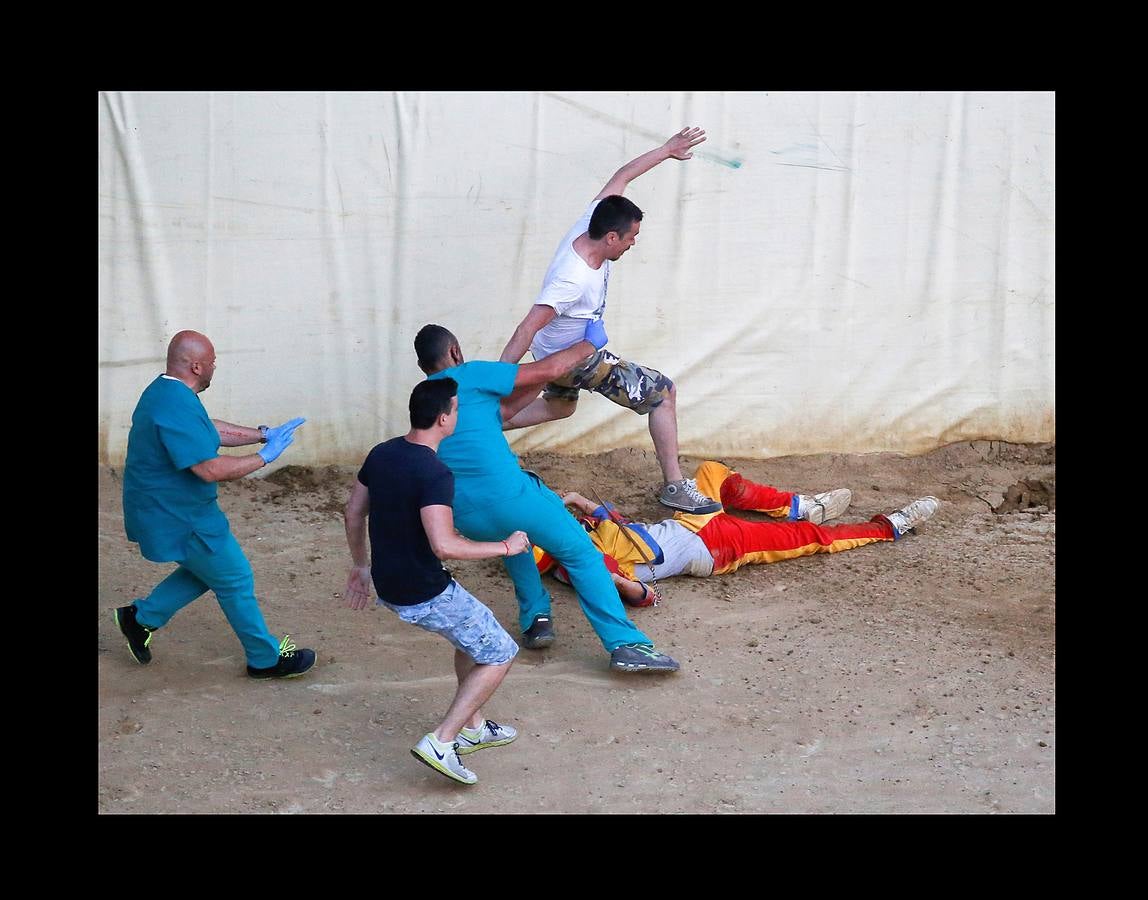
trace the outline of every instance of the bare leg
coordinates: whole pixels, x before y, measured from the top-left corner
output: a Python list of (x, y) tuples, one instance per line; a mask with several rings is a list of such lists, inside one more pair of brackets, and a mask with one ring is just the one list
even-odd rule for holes
[(504, 425), (504, 431), (507, 422), (524, 408), (540, 397), (540, 391), (537, 386), (528, 386), (513, 390), (510, 394), (503, 398), (500, 405), (500, 412)]
[[(512, 430), (518, 428), (531, 426), (554, 420), (568, 417), (574, 413), (577, 405), (577, 400), (568, 400), (539, 397), (532, 402), (507, 421), (504, 416), (503, 430)], [(504, 401), (504, 411), (507, 406)]]
[(671, 388), (662, 403), (648, 414), (648, 426), (665, 482), (677, 481), (683, 478), (678, 459), (678, 447), (676, 413), (676, 386)]
[(463, 726), (476, 727), (482, 724), (481, 707), (495, 691), (509, 670), (513, 660), (500, 665), (477, 664), (466, 654), (456, 649), (454, 663), (459, 685), (453, 700), (443, 720), (434, 732), (436, 739), (447, 744), (454, 742)]

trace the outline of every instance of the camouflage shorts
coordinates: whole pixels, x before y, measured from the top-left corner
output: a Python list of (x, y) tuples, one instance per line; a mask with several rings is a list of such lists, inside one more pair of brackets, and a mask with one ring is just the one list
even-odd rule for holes
[(615, 403), (644, 416), (662, 403), (673, 387), (673, 382), (659, 371), (620, 358), (604, 350), (599, 350), (562, 377), (546, 385), (543, 396), (548, 399), (561, 399), (577, 401), (579, 390), (595, 391)]

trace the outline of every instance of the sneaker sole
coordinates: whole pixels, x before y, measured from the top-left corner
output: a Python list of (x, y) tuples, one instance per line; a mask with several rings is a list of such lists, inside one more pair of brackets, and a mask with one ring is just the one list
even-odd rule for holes
[(497, 741), (482, 743), (464, 748), (460, 743), (456, 752), (461, 756), (483, 749), (495, 747), (504, 746), (516, 740), (517, 734), (513, 737), (504, 739)]
[(142, 658), (136, 654), (135, 650), (123, 629), (120, 619), (120, 613), (118, 608), (114, 610), (114, 618), (117, 626), (125, 640), (132, 656), (138, 664), (143, 665), (149, 664), (151, 660), (150, 650), (146, 659)]
[(699, 515), (706, 515), (719, 512), (723, 509), (720, 503), (711, 506), (698, 508), (676, 504), (659, 497), (658, 502), (666, 507), (692, 514)]
[(610, 670), (627, 673), (670, 673), (678, 671), (680, 667), (654, 666), (643, 664), (632, 664), (618, 663), (610, 662)]
[(300, 677), (313, 669), (315, 664), (313, 662), (312, 665), (301, 671), (284, 675), (270, 674), (254, 674), (248, 672), (249, 677), (256, 680), (275, 680)]
[(310, 671), (310, 668), (301, 672), (284, 675), (253, 675), (249, 672), (247, 676), (255, 680), (280, 680), (300, 677)]
[(474, 781), (469, 781), (459, 776), (447, 768), (442, 766), (436, 759), (432, 759), (427, 757), (415, 747), (410, 750), (413, 757), (434, 770), (459, 783), (469, 785), (477, 782), (477, 776)]
[(316, 656), (307, 667), (299, 671), (287, 674), (277, 674), (273, 672), (265, 673), (253, 673), (249, 667), (247, 673), (250, 678), (257, 680), (272, 680), (299, 677), (311, 671), (317, 665), (318, 657)]

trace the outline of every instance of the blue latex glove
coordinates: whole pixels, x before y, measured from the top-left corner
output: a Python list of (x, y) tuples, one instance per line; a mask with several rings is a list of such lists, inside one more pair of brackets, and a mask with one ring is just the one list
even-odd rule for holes
[(611, 501), (606, 501), (604, 506), (602, 505), (597, 506), (591, 515), (593, 518), (600, 519), (607, 519), (612, 518), (611, 512), (615, 509), (615, 505)]
[(604, 321), (600, 319), (589, 321), (586, 327), (584, 335), (584, 339), (590, 342), (598, 351), (606, 346), (608, 340), (604, 325)]
[(287, 436), (291, 436), (296, 428), (305, 422), (305, 418), (299, 417), (291, 420), (279, 426), (268, 428), (266, 434), (267, 442), (269, 443), (280, 434), (285, 432)]
[(293, 425), (289, 430), (286, 425), (273, 429), (268, 429), (268, 442), (257, 452), (268, 465), (279, 457), (284, 450), (293, 442), (293, 434), (297, 425)]

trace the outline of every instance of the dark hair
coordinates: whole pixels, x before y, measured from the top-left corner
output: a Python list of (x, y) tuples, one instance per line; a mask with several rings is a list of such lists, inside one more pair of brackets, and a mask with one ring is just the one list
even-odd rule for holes
[(599, 240), (612, 230), (620, 236), (631, 230), (634, 222), (640, 222), (643, 217), (642, 211), (631, 201), (620, 195), (608, 195), (596, 206), (589, 223), (587, 233), (592, 240)]
[(448, 414), (451, 409), (451, 398), (457, 395), (458, 385), (453, 378), (446, 377), (438, 379), (428, 379), (418, 384), (412, 391), (409, 402), (410, 423), (413, 429), (427, 429), (433, 426), (439, 415)]
[(450, 346), (458, 341), (448, 329), (436, 324), (427, 324), (418, 333), (415, 338), (414, 343), (419, 365), (425, 369), (437, 365), (446, 354)]

